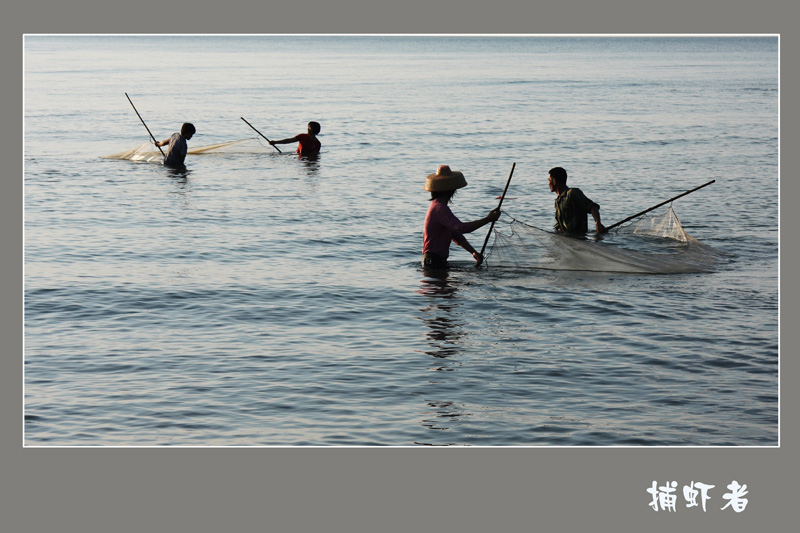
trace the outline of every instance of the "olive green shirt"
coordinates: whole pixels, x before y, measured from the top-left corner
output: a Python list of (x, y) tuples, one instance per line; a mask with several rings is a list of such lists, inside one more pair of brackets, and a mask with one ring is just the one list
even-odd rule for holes
[(556, 221), (555, 228), (559, 230), (571, 233), (584, 233), (588, 232), (587, 217), (593, 207), (597, 207), (599, 210), (599, 205), (587, 198), (581, 190), (576, 188), (569, 188), (556, 198), (555, 203), (555, 215)]

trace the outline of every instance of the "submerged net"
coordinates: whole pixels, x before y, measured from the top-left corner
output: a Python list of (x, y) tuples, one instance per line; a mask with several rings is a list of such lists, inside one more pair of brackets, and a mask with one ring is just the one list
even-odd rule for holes
[[(265, 145), (256, 138), (245, 139), (230, 141), (209, 145), (191, 148), (187, 151), (187, 155), (216, 154), (226, 154), (239, 153), (243, 154), (254, 153), (262, 153), (274, 150), (271, 146)], [(148, 162), (161, 162), (164, 157), (161, 152), (151, 141), (147, 141), (136, 147), (125, 151), (105, 156), (102, 158), (109, 159), (126, 160)]]
[(724, 254), (698, 241), (685, 232), (672, 208), (668, 207), (665, 213), (641, 218), (636, 222), (605, 235), (599, 240), (579, 238), (540, 229), (513, 219), (506, 229), (495, 226), (493, 244), (486, 257), (488, 267), (528, 269), (533, 268), (557, 270), (659, 274), (709, 272), (725, 258)]

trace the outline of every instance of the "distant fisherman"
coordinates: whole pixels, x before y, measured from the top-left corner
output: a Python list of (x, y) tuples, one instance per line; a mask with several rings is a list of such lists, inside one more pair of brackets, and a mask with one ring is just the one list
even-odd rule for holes
[(573, 234), (584, 234), (588, 231), (587, 214), (591, 213), (595, 221), (597, 233), (606, 233), (606, 229), (601, 222), (599, 210), (600, 206), (585, 196), (580, 189), (567, 187), (567, 171), (561, 167), (555, 167), (550, 170), (548, 179), (550, 190), (558, 195), (555, 201), (555, 216), (556, 220), (555, 229)]
[(321, 127), (319, 123), (312, 121), (307, 125), (307, 133), (299, 134), (294, 137), (275, 141), (270, 141), (270, 145), (293, 143), (295, 142), (299, 143), (296, 152), (301, 155), (315, 155), (319, 153), (321, 149), (321, 143), (316, 136), (321, 132)]
[(472, 254), (479, 266), (483, 261), (484, 257), (470, 245), (462, 234), (471, 232), (499, 218), (500, 210), (495, 208), (484, 218), (466, 223), (461, 222), (452, 212), (448, 205), (456, 190), (467, 185), (463, 173), (451, 170), (448, 165), (440, 165), (435, 174), (428, 175), (424, 188), (431, 193), (430, 205), (424, 222), (423, 245), (423, 256), (422, 261), (423, 267), (438, 269), (447, 267), (450, 242), (454, 242)]
[(195, 127), (190, 123), (184, 123), (181, 128), (181, 131), (175, 133), (168, 139), (156, 143), (156, 146), (162, 146), (169, 145), (166, 156), (163, 161), (163, 165), (173, 168), (182, 168), (188, 151), (187, 141), (191, 139), (196, 132)]

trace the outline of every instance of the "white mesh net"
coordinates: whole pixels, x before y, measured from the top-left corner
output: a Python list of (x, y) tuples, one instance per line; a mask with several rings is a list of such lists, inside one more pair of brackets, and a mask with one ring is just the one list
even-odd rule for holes
[[(187, 155), (246, 153), (262, 153), (275, 150), (271, 146), (263, 144), (259, 139), (255, 138), (245, 139), (230, 141), (209, 145), (191, 148), (187, 151)], [(159, 150), (150, 140), (132, 149), (102, 157), (112, 159), (151, 162), (161, 162), (164, 156)]]
[(663, 214), (644, 217), (627, 226), (618, 228), (596, 240), (592, 234), (585, 239), (540, 229), (514, 219), (504, 229), (495, 225), (493, 243), (486, 257), (486, 264), (490, 267), (525, 269), (538, 268), (542, 269), (659, 274), (709, 272), (724, 259), (725, 255), (693, 238), (685, 232), (673, 210), (670, 206)]

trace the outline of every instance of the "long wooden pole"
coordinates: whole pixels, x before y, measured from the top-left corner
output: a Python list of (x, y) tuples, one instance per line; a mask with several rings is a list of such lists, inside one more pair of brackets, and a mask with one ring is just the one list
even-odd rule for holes
[[(240, 117), (243, 121), (255, 131), (269, 143), (269, 139), (265, 136), (251, 124), (245, 119), (242, 117)], [(271, 145), (280, 153), (282, 153), (281, 150), (274, 145)]]
[(131, 100), (127, 93), (125, 93), (126, 98), (128, 99), (134, 110), (142, 123), (150, 135), (150, 136), (163, 156), (166, 157), (162, 149), (157, 143), (158, 142), (153, 135), (142, 118), (135, 106)]
[(715, 182), (715, 180), (711, 180), (711, 181), (695, 188), (680, 194), (643, 211), (627, 218), (608, 227), (605, 229), (610, 230), (622, 224), (640, 216), (677, 199), (696, 191), (711, 184)]
[[(500, 201), (497, 208), (499, 210), (502, 205), (504, 199), (510, 183), (515, 167), (516, 163), (513, 163), (505, 188), (501, 196)], [(480, 254), (482, 256), (492, 232), (495, 221), (492, 221), (488, 232), (482, 247)]]

